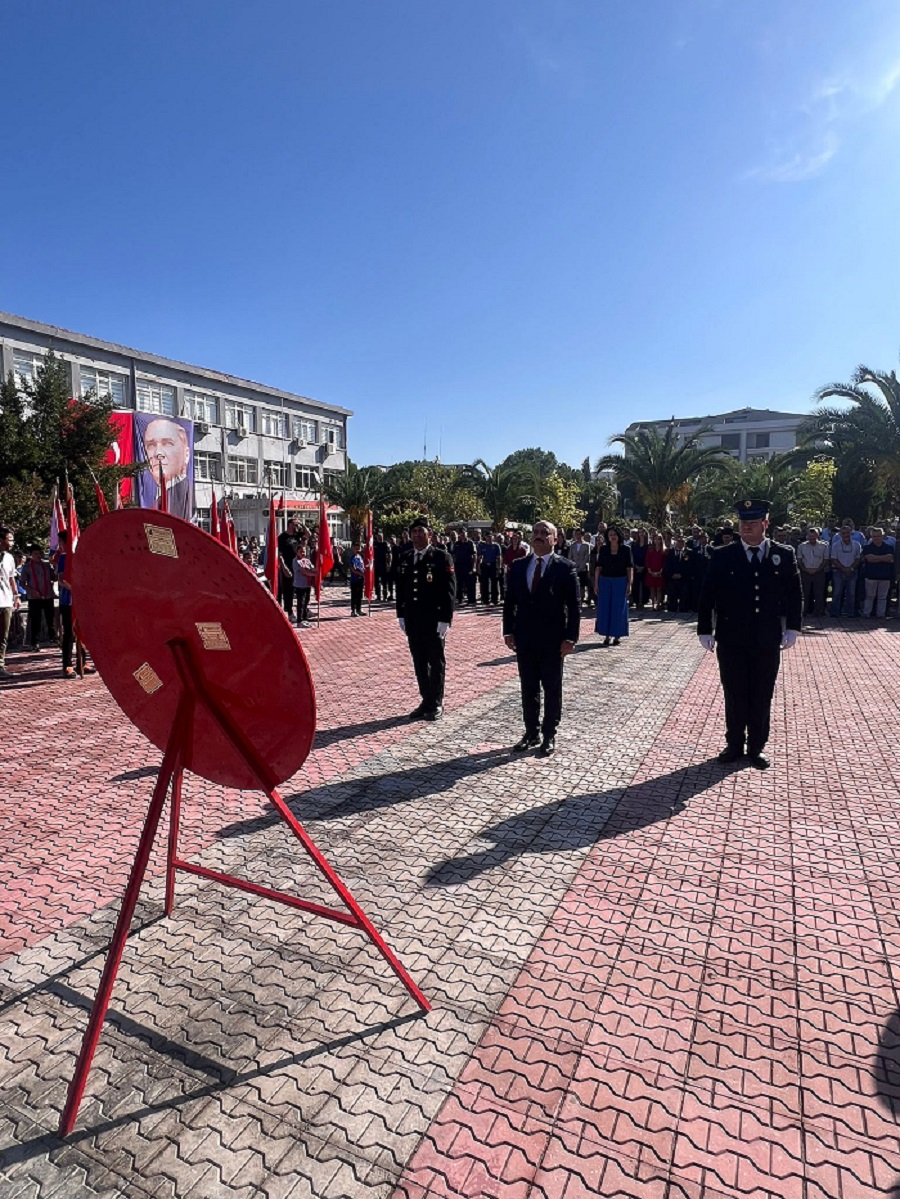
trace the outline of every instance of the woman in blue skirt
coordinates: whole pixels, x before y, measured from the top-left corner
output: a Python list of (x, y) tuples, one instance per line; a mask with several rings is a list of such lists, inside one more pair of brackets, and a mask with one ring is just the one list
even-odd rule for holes
[(633, 578), (633, 561), (630, 547), (623, 544), (620, 528), (611, 525), (606, 534), (607, 542), (598, 550), (595, 577), (595, 590), (597, 597), (597, 610), (595, 631), (604, 637), (603, 646), (620, 645), (620, 637), (628, 637), (628, 600)]

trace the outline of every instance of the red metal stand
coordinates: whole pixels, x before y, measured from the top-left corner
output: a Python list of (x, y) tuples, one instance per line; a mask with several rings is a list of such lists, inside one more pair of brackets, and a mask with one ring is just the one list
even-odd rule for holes
[[(174, 905), (175, 874), (178, 869), (364, 931), (424, 1014), (432, 1009), (430, 1004), (281, 797), (266, 765), (207, 686), (188, 643), (180, 639), (169, 642), (183, 688), (106, 961), (60, 1121), (59, 1136), (67, 1136), (73, 1129), (110, 1001), (111, 995), (170, 784), (172, 789), (165, 889), (165, 912), (170, 916)], [(263, 791), (349, 911), (328, 907), (181, 860), (177, 855), (183, 770), (190, 769), (195, 707), (201, 703), (250, 768)]]

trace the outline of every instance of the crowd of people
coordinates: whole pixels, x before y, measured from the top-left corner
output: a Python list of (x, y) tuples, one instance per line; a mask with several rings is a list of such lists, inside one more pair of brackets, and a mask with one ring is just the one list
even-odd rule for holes
[[(604, 644), (618, 644), (628, 631), (628, 621), (649, 613), (694, 615), (712, 552), (738, 538), (736, 523), (728, 520), (707, 529), (617, 525), (601, 521), (591, 534), (585, 528), (558, 529), (553, 550), (575, 564), (582, 608), (594, 611)], [(803, 590), (805, 617), (887, 619), (900, 615), (900, 556), (897, 552), (898, 525), (856, 528), (852, 520), (831, 518), (818, 526), (770, 527), (771, 539), (795, 547)], [(0, 530), (0, 678), (10, 678), (5, 659), (7, 643), (29, 645), (34, 652), (60, 644), (65, 678), (74, 677), (71, 621), (67, 621), (69, 597), (64, 575), (65, 546), (50, 558), (39, 545), (16, 546), (13, 530)], [(512, 564), (530, 552), (522, 531), (514, 527), (499, 533), (458, 524), (430, 532), (431, 544), (448, 552), (456, 574), (456, 607), (500, 608)], [(303, 629), (310, 626), (310, 602), (316, 574), (316, 531), (291, 520), (278, 538), (280, 600), (287, 614)], [(374, 601), (394, 604), (401, 559), (413, 548), (408, 531), (395, 537), (374, 533)], [(359, 543), (336, 544), (330, 581), (349, 584), (350, 616), (363, 615), (364, 551)], [(254, 537), (240, 537), (237, 550), (248, 567), (262, 577), (268, 549)]]
[[(648, 613), (695, 615), (701, 588), (713, 550), (738, 538), (736, 522), (726, 520), (708, 529), (618, 525), (601, 521), (593, 533), (579, 527), (558, 531), (553, 551), (575, 563), (582, 608), (596, 611), (609, 593), (618, 602), (623, 591), (632, 619)], [(804, 615), (811, 617), (871, 617), (881, 619), (898, 615), (898, 587), (900, 559), (896, 552), (898, 526), (856, 528), (853, 521), (831, 519), (818, 526), (769, 527), (770, 538), (795, 548), (804, 594)], [(457, 607), (498, 607), (503, 601), (511, 563), (530, 552), (526, 539), (518, 528), (499, 533), (461, 526), (430, 532), (431, 543), (449, 552), (456, 572)], [(288, 611), (294, 612), (294, 561), (299, 557), (309, 575), (300, 582), (305, 595), (303, 610), (308, 621), (308, 592), (315, 569), (315, 535), (292, 521), (279, 539), (282, 575), (281, 599)], [(374, 534), (374, 597), (377, 602), (393, 603), (401, 556), (412, 548), (406, 530), (397, 537)], [(352, 612), (361, 612), (363, 553), (359, 542), (337, 547), (330, 578), (350, 583)], [(266, 553), (251, 542), (246, 551), (263, 562)]]

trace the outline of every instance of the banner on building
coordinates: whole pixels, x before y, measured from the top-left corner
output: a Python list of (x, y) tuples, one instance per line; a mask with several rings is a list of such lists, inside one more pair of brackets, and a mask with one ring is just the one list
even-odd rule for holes
[[(134, 463), (134, 416), (133, 412), (113, 411), (109, 419), (113, 437), (105, 458), (105, 465), (126, 466)], [(133, 479), (122, 479), (119, 485), (119, 493), (123, 504), (131, 502)]]
[(134, 436), (135, 460), (146, 463), (146, 468), (137, 476), (137, 499), (139, 507), (154, 508), (159, 506), (160, 493), (159, 472), (160, 464), (166, 489), (169, 513), (191, 521), (194, 514), (193, 422), (187, 419), (138, 412), (134, 416)]

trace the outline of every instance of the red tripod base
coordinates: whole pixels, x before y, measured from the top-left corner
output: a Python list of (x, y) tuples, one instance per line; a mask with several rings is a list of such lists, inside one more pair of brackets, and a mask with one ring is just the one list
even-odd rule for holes
[[(99, 1039), (164, 805), (171, 784), (171, 799), (166, 876), (165, 912), (169, 916), (173, 909), (176, 870), (181, 870), (360, 930), (365, 933), (424, 1014), (432, 1006), (357, 903), (348, 888), (332, 868), (274, 786), (267, 769), (219, 703), (210, 694), (186, 643), (178, 641), (169, 643), (184, 687), (149, 808), (97, 993), (92, 1009), (59, 1125), (59, 1136), (66, 1136), (73, 1130)], [(250, 767), (268, 798), (348, 910), (332, 908), (184, 861), (177, 854), (183, 770), (190, 767), (194, 708), (198, 702), (203, 704)]]

